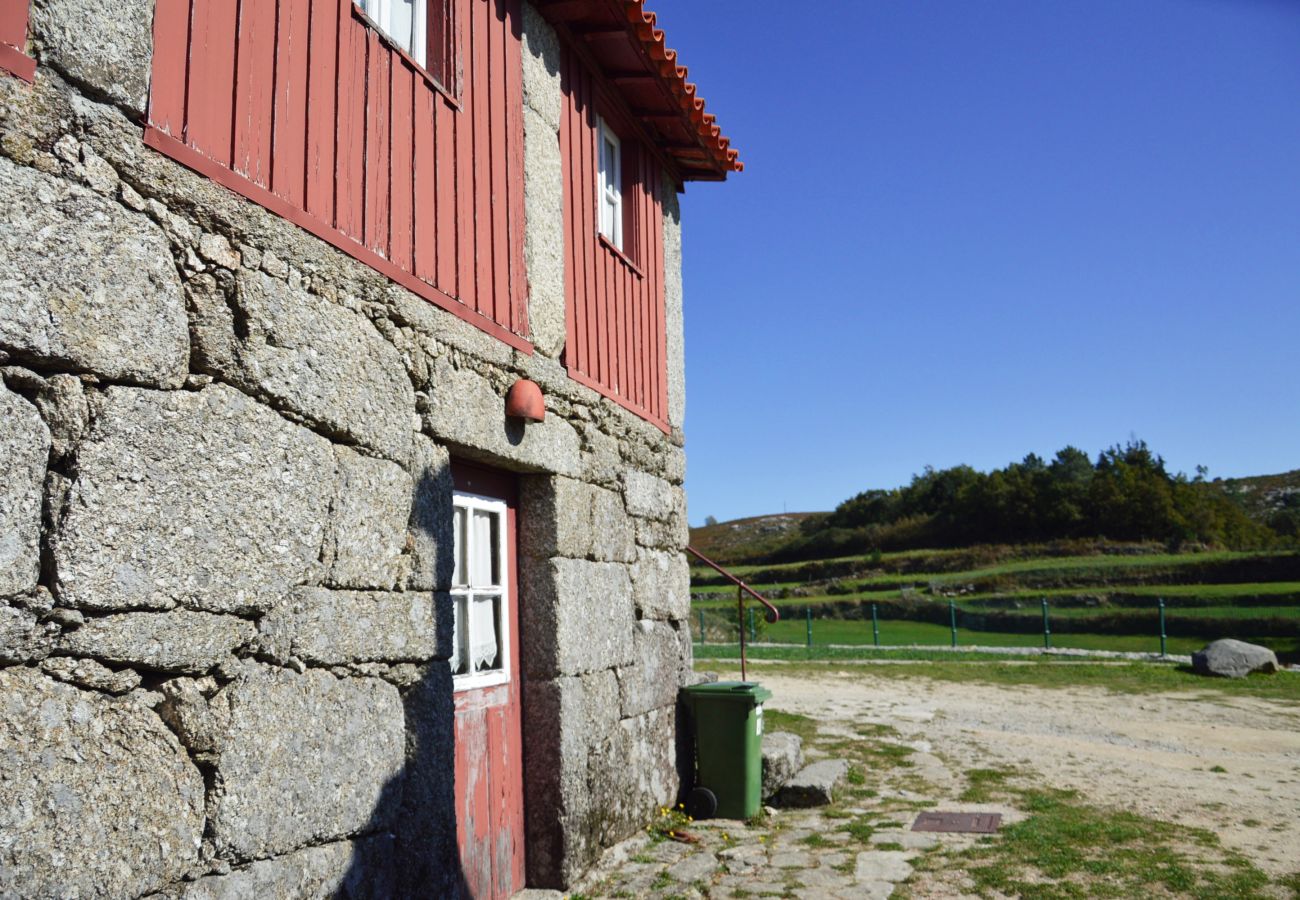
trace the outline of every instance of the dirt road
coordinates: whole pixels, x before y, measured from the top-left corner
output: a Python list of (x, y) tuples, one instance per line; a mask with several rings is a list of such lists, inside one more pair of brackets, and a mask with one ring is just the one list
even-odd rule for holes
[(922, 678), (881, 677), (864, 668), (794, 676), (769, 667), (757, 677), (773, 691), (772, 708), (809, 715), (823, 722), (869, 719), (895, 727), (920, 750), (955, 770), (1001, 765), (1037, 773), (1046, 785), (1076, 789), (1094, 803), (1211, 830), (1273, 876), (1295, 871), (1300, 854), (1300, 710), (1278, 702), (1216, 693), (1119, 694), (1092, 688), (1058, 689), (938, 682)]

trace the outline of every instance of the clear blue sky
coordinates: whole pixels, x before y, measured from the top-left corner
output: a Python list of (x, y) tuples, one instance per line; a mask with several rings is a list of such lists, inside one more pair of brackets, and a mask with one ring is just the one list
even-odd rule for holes
[(1091, 454), (1135, 436), (1145, 440), (1177, 471), (1208, 465), (1211, 477), (1271, 473), (1300, 467), (1300, 3), (1283, 0), (883, 0), (804, 5), (774, 0), (650, 0), (663, 28), (748, 167), (725, 184), (691, 184), (683, 198), (686, 291), (688, 490), (692, 523), (772, 512), (827, 509), (864, 488), (898, 486), (924, 467), (967, 463), (983, 470), (1073, 443)]

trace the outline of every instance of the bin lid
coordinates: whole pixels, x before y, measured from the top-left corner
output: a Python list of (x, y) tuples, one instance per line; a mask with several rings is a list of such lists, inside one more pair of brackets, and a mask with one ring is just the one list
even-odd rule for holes
[(772, 697), (772, 692), (755, 682), (724, 681), (718, 682), (706, 683), (685, 687), (681, 690), (693, 698), (705, 698), (715, 701), (729, 701), (746, 702), (758, 704)]

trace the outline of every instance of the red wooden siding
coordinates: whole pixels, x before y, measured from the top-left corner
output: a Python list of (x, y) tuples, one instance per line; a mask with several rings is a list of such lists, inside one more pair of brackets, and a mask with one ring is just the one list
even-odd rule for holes
[(0, 68), (29, 82), (33, 80), (35, 71), (35, 60), (25, 53), (30, 0), (0, 0)]
[[(415, 292), (525, 352), (530, 352), (523, 247), (521, 0), (453, 0), (453, 28), (461, 75), (457, 98), (449, 97), (409, 58), (369, 26), (350, 0), (159, 0), (154, 23), (155, 46), (147, 144), (300, 225)], [(0, 27), (7, 26), (9, 9), (22, 5), (25, 31), (26, 0), (0, 0)]]
[[(659, 168), (651, 154), (635, 139), (635, 131), (576, 54), (566, 51), (561, 73), (564, 102), (560, 135), (563, 166), (566, 240), (565, 278), (567, 337), (564, 362), (571, 376), (668, 431), (662, 236), (662, 205), (659, 199)], [(623, 146), (624, 204), (624, 252), (619, 252), (599, 236), (596, 181), (598, 168), (596, 131), (598, 112), (619, 132)]]

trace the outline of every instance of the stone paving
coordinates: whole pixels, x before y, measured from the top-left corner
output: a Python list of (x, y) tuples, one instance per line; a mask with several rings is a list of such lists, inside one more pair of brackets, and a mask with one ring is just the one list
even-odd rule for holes
[[(607, 851), (598, 867), (569, 895), (570, 899), (627, 897), (674, 898), (790, 897), (795, 898), (887, 898), (902, 893), (925, 896), (911, 885), (898, 892), (927, 855), (969, 848), (984, 836), (912, 832), (911, 825), (919, 811), (938, 807), (947, 811), (1002, 812), (1004, 824), (1023, 818), (1018, 811), (1001, 805), (958, 802), (965, 780), (917, 732), (928, 716), (906, 724), (893, 720), (912, 734), (905, 734), (858, 709), (803, 722), (806, 759), (846, 758), (851, 764), (847, 779), (837, 787), (833, 804), (817, 809), (765, 809), (764, 813), (750, 822), (715, 820), (688, 823), (684, 828), (695, 842), (685, 843), (646, 832)], [(950, 883), (943, 896), (953, 896)]]

